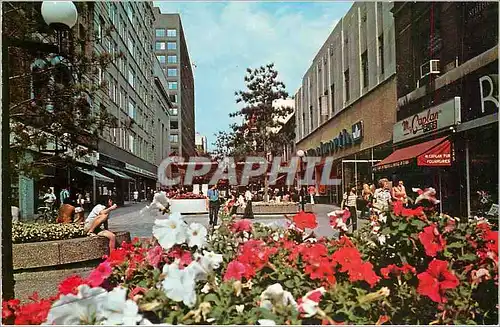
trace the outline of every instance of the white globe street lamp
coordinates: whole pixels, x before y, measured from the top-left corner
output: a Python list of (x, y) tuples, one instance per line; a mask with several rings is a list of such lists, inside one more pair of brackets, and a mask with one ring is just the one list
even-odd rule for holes
[(78, 12), (75, 4), (71, 1), (43, 1), (41, 8), (41, 13), (44, 20), (46, 24), (58, 30), (70, 29), (76, 24), (78, 16)]
[(297, 156), (301, 158), (305, 156), (305, 152), (303, 150), (299, 149), (298, 151), (297, 149), (297, 153), (296, 151)]

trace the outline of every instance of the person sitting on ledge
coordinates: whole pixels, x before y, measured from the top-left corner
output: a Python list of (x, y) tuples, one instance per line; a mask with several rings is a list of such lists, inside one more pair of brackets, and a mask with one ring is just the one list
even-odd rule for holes
[(89, 214), (85, 221), (84, 230), (88, 236), (98, 235), (103, 236), (109, 239), (109, 250), (111, 251), (115, 249), (115, 241), (116, 239), (115, 234), (108, 230), (108, 221), (110, 212), (116, 209), (118, 205), (114, 204), (112, 198), (108, 198), (107, 203), (107, 208), (103, 205), (99, 204), (95, 206)]

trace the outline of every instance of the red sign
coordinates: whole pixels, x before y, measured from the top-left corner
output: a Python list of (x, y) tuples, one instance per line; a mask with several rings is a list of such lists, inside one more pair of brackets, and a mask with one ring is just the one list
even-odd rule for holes
[(449, 140), (447, 140), (441, 143), (422, 154), (417, 157), (417, 166), (451, 166), (451, 144)]

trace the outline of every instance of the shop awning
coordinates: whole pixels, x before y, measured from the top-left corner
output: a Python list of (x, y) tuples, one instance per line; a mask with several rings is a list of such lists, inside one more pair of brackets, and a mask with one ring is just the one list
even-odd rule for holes
[(111, 168), (103, 167), (101, 167), (105, 170), (115, 176), (122, 179), (130, 180), (134, 180), (135, 179), (131, 177), (125, 174), (126, 173), (119, 172)]
[(373, 167), (373, 171), (378, 171), (402, 166), (407, 165), (416, 160), (418, 166), (451, 166), (451, 144), (447, 137), (442, 137), (437, 139), (418, 144), (397, 150)]
[(81, 168), (77, 168), (79, 171), (90, 176), (94, 177), (98, 180), (105, 182), (114, 183), (114, 180), (97, 172), (93, 170), (88, 170)]

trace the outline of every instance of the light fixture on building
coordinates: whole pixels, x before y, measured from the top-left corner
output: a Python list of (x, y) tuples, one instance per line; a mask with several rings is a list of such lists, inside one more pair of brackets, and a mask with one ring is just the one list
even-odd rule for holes
[(296, 151), (297, 156), (301, 158), (305, 156), (305, 152), (303, 150), (299, 149), (298, 151), (297, 149), (297, 153)]

